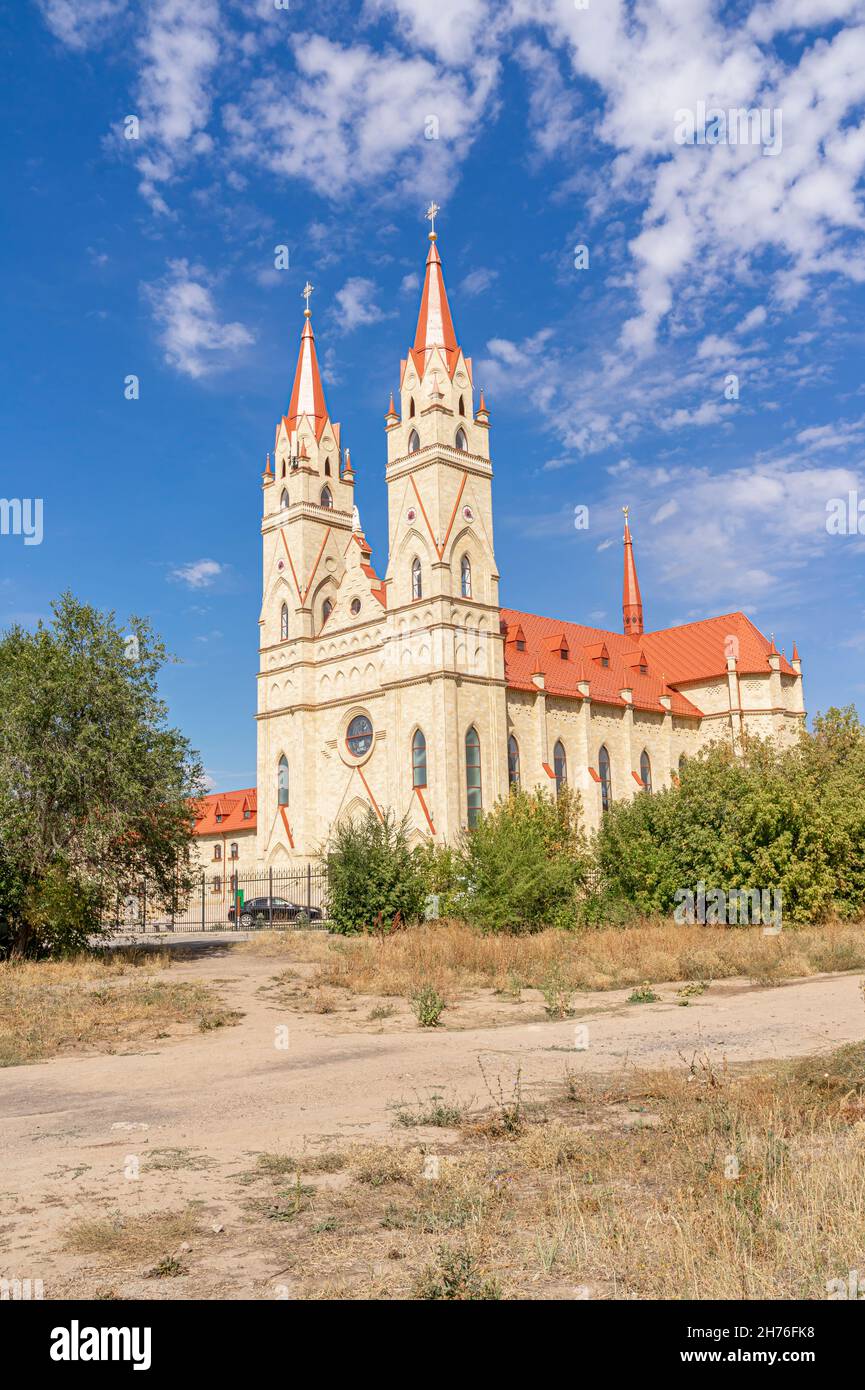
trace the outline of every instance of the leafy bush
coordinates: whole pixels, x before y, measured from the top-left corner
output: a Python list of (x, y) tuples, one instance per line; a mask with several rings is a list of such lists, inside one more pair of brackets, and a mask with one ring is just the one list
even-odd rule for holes
[(445, 1000), (435, 989), (432, 985), (426, 984), (417, 990), (411, 995), (410, 1002), (420, 1025), (424, 1027), (434, 1027), (438, 1025), (442, 1013), (446, 1006)]
[(461, 869), (466, 891), (455, 901), (460, 916), (488, 931), (534, 931), (556, 925), (570, 927), (577, 921), (578, 890), (586, 881), (589, 866), (588, 847), (579, 825), (580, 798), (565, 787), (555, 800), (544, 791), (512, 790), (507, 800), (499, 801), (473, 831), (465, 833), (461, 847)]
[(325, 856), (329, 877), (329, 915), (333, 929), (344, 934), (362, 932), (386, 934), (421, 918), (426, 891), (422, 867), (409, 848), (405, 821), (398, 823), (391, 811), (380, 820), (370, 808), (363, 817), (339, 823), (333, 830), (325, 850)]
[(827, 712), (794, 746), (783, 748), (758, 740), (748, 741), (738, 757), (727, 746), (715, 745), (683, 766), (680, 787), (613, 804), (597, 834), (595, 848), (606, 891), (613, 899), (631, 902), (642, 914), (672, 914), (678, 903), (677, 892), (705, 884), (707, 889), (780, 891), (784, 920), (791, 923), (818, 922), (831, 916), (854, 917), (865, 911), (865, 732), (851, 708)]

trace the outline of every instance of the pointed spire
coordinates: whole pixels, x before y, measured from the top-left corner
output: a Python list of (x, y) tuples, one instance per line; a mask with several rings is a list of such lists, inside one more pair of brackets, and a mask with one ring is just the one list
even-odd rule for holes
[[(440, 347), (449, 352), (457, 352), (458, 348), (443, 278), (442, 265), (436, 244), (438, 234), (432, 229), (429, 234), (430, 247), (426, 263), (425, 278), (413, 350), (418, 354), (434, 347)], [(432, 203), (430, 212), (439, 210)]]
[(794, 641), (792, 653), (792, 661), (799, 661), (800, 658), (797, 645), (795, 641)]
[(299, 418), (305, 415), (314, 423), (317, 439), (321, 436), (328, 414), (318, 364), (308, 299), (313, 289), (308, 283), (302, 293), (307, 303), (303, 314), (305, 319), (293, 388), (287, 414), (288, 428), (294, 428)]
[(480, 423), (484, 423), (488, 422), (489, 416), (489, 412), (485, 402), (483, 387), (480, 390), (480, 397), (478, 409), (476, 414), (476, 418)]
[(393, 390), (390, 395), (389, 407), (385, 418), (386, 422), (386, 425), (391, 426), (399, 422), (399, 418), (395, 410)]
[(623, 631), (630, 635), (639, 636), (643, 634), (643, 609), (633, 550), (633, 545), (628, 522), (629, 509), (626, 505), (623, 509), (625, 519), (624, 526), (624, 570), (623, 593)]

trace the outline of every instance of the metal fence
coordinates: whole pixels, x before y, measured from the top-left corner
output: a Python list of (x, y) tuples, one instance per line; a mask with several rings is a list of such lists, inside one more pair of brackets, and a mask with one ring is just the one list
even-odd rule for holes
[(183, 933), (285, 929), (327, 929), (327, 870), (319, 865), (309, 864), (302, 868), (286, 870), (271, 870), (258, 874), (229, 872), (224, 878), (203, 870), (188, 894), (156, 897), (144, 880), (138, 889), (117, 904), (105, 925), (115, 930), (137, 933)]

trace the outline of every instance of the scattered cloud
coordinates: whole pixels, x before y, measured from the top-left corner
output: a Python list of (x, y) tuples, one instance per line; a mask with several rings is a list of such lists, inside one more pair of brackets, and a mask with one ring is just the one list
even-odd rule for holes
[(384, 316), (379, 304), (380, 292), (373, 281), (364, 277), (351, 277), (335, 295), (335, 312), (339, 325), (344, 332), (348, 333), (359, 327), (379, 321)]
[(157, 283), (144, 286), (158, 330), (165, 361), (184, 375), (199, 378), (226, 367), (239, 351), (253, 342), (253, 335), (239, 322), (222, 323), (203, 267), (190, 265), (186, 259), (169, 261), (168, 273)]
[(476, 296), (487, 290), (495, 281), (498, 277), (498, 272), (488, 267), (479, 267), (472, 271), (464, 278), (459, 287), (459, 294), (470, 296)]
[(183, 583), (193, 589), (201, 589), (209, 587), (225, 572), (226, 567), (219, 562), (209, 559), (201, 559), (176, 567), (170, 571), (169, 578), (175, 581)]
[(115, 22), (127, 9), (127, 0), (36, 0), (48, 28), (66, 46), (76, 51), (81, 51), (105, 41), (111, 33)]

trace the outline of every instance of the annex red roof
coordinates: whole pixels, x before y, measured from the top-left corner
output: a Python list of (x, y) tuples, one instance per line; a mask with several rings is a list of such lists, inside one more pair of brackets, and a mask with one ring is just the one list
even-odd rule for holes
[[(602, 630), (509, 609), (501, 609), (501, 621), (506, 632), (505, 672), (508, 685), (513, 689), (534, 690), (533, 672), (542, 672), (547, 693), (581, 699), (578, 683), (587, 679), (591, 700), (623, 707), (627, 703), (621, 696), (622, 689), (631, 689), (635, 708), (660, 711), (660, 696), (670, 696), (672, 713), (698, 718), (703, 712), (679, 689), (679, 685), (726, 675), (727, 651), (736, 653), (739, 674), (769, 673), (770, 643), (743, 613), (735, 613), (653, 633), (642, 634), (636, 647), (633, 635)], [(525, 651), (518, 650), (512, 638), (519, 629), (525, 641)], [(787, 659), (780, 657), (780, 668), (787, 674), (796, 674)], [(568, 659), (563, 660), (560, 653), (562, 636), (567, 640)], [(648, 669), (642, 673), (638, 658), (642, 652)]]
[[(678, 685), (726, 674), (727, 652), (735, 656), (739, 675), (766, 674), (771, 670), (768, 658), (772, 645), (744, 613), (736, 612), (644, 635), (640, 639), (651, 666), (663, 671), (668, 682)], [(780, 671), (788, 675), (796, 674), (789, 661), (781, 655)]]
[(196, 813), (196, 822), (193, 832), (195, 836), (221, 834), (227, 835), (233, 832), (255, 830), (257, 823), (257, 789), (252, 788), (210, 794), (204, 797)]

